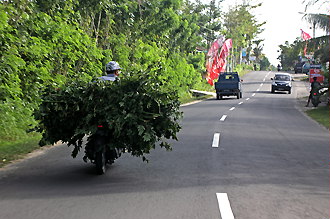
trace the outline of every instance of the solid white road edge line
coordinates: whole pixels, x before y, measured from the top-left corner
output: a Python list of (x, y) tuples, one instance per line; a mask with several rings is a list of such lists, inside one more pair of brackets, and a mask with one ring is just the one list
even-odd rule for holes
[(235, 107), (233, 107), (229, 109), (231, 111), (235, 109)]
[(216, 193), (217, 198), (220, 212), (221, 216), (222, 219), (234, 219), (234, 217), (230, 204), (227, 193)]
[(219, 147), (220, 133), (215, 133), (213, 139), (212, 147), (214, 148), (218, 148)]
[(220, 120), (221, 121), (225, 121), (225, 120), (227, 116), (228, 115), (223, 115)]

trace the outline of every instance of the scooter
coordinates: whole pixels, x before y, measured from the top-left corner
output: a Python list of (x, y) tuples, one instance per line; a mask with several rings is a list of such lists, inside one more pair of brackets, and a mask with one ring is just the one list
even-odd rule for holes
[(316, 90), (318, 91), (313, 92), (311, 97), (311, 101), (313, 106), (316, 107), (320, 104), (318, 103), (321, 103), (320, 100), (320, 95), (321, 97), (320, 90)]
[(94, 164), (95, 164), (97, 174), (101, 175), (105, 173), (107, 164), (112, 164), (118, 157), (119, 153), (117, 153), (116, 149), (111, 149), (109, 148), (109, 144), (111, 139), (103, 125), (98, 125), (96, 133), (88, 137), (88, 141), (86, 144), (85, 151), (86, 157), (85, 155), (84, 159), (87, 163), (87, 159), (88, 159)]

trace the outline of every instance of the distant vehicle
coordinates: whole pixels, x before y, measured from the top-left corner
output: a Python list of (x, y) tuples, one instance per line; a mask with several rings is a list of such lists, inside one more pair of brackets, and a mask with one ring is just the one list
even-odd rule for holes
[(225, 72), (220, 74), (218, 80), (215, 84), (216, 94), (218, 100), (221, 99), (223, 99), (223, 96), (235, 96), (238, 98), (236, 99), (242, 98), (242, 87), (240, 78), (237, 72)]
[(302, 73), (308, 74), (311, 66), (310, 63), (306, 62), (302, 67)]
[(291, 75), (287, 73), (275, 73), (275, 77), (270, 79), (274, 81), (273, 82), (271, 88), (271, 93), (275, 93), (275, 91), (288, 91), (288, 94), (291, 94), (292, 83), (293, 79)]
[(300, 63), (296, 63), (294, 68), (294, 72), (297, 73), (302, 73), (303, 65), (306, 63), (304, 62), (298, 62)]
[(302, 67), (304, 63), (296, 63), (294, 67), (294, 72), (297, 73), (301, 73), (302, 71)]
[(304, 73), (308, 74), (310, 67), (310, 63), (306, 62), (300, 62), (296, 64), (294, 68), (294, 72), (297, 73)]
[(281, 65), (279, 64), (278, 63), (277, 68), (278, 72), (281, 71)]

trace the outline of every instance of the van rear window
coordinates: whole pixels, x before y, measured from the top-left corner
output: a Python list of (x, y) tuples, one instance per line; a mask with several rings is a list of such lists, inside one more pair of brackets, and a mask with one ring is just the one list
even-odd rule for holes
[(230, 75), (226, 75), (225, 78), (227, 80), (233, 80), (234, 78), (234, 76)]

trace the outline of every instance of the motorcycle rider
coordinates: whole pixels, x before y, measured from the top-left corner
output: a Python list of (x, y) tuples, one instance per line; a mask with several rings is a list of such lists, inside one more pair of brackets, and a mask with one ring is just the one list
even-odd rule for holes
[[(89, 157), (95, 165), (96, 163), (97, 173), (100, 174), (105, 174), (105, 167), (106, 163), (111, 164), (118, 158), (118, 154), (115, 149), (111, 149), (103, 146), (107, 144), (109, 136), (104, 134), (103, 124), (98, 125), (98, 130), (93, 135), (89, 137), (90, 141), (86, 144), (85, 151), (88, 155), (84, 157), (85, 162)], [(106, 64), (105, 68), (106, 76), (102, 76), (97, 78), (103, 81), (112, 81), (119, 80), (118, 76), (119, 76), (121, 68), (116, 61), (111, 61)], [(104, 147), (104, 151), (99, 149), (99, 146)], [(105, 130), (108, 131), (110, 130)]]
[(308, 98), (308, 103), (307, 101), (306, 107), (308, 107), (311, 100), (312, 96), (314, 92), (317, 92), (317, 89), (321, 86), (320, 82), (317, 81), (317, 77), (313, 77), (313, 81), (311, 83), (311, 87), (310, 94)]
[(120, 73), (121, 68), (117, 62), (115, 61), (111, 61), (107, 63), (105, 67), (105, 70), (107, 74), (106, 76), (99, 77), (99, 79), (106, 81), (115, 81), (118, 77)]

